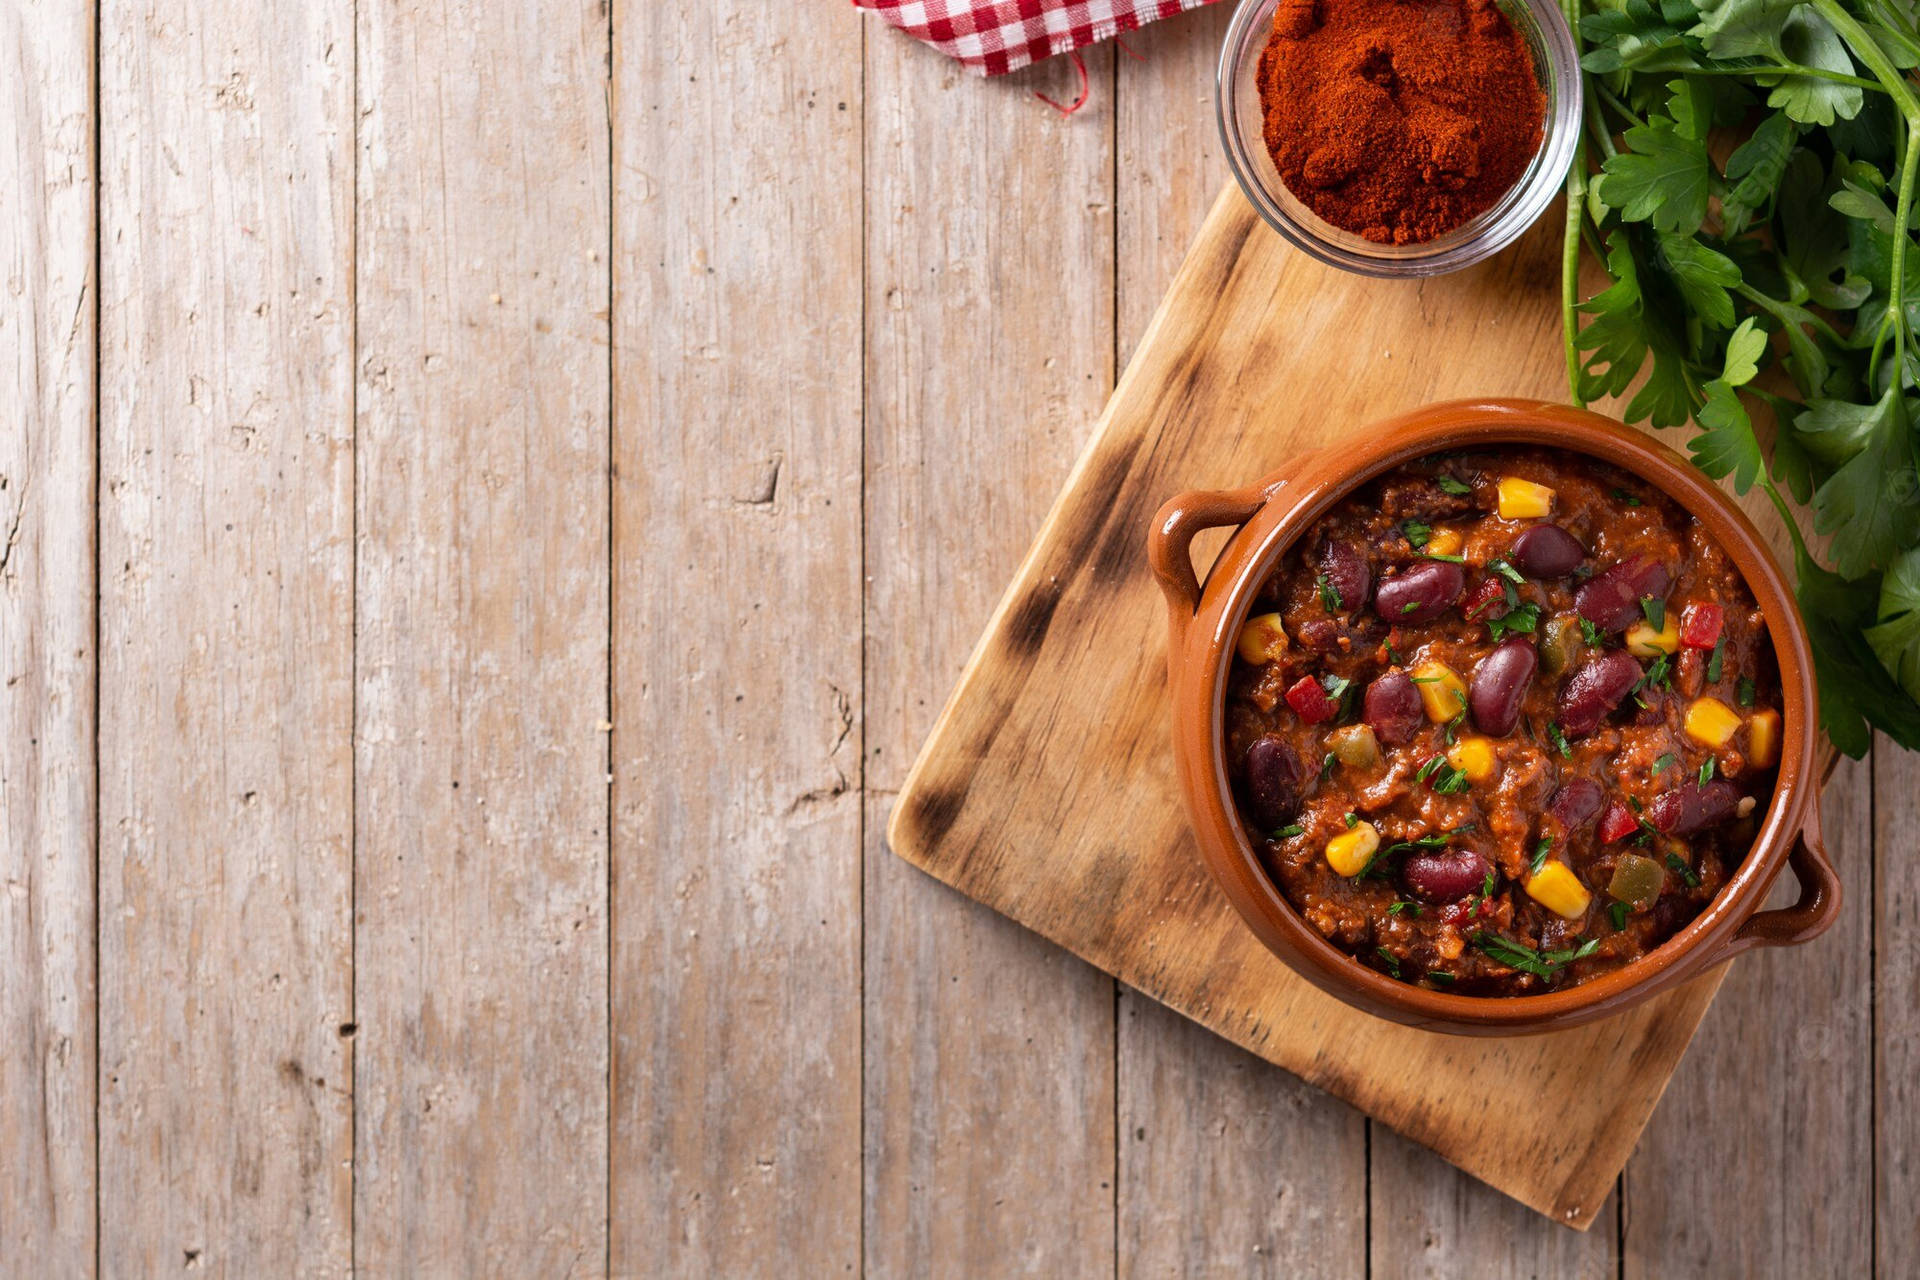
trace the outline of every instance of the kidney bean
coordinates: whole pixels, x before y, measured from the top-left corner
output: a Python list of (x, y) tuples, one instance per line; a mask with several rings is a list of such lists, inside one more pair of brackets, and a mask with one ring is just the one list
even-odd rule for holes
[(1589, 778), (1574, 778), (1559, 788), (1548, 801), (1548, 810), (1567, 832), (1571, 832), (1590, 822), (1600, 813), (1604, 800), (1604, 792), (1599, 783)]
[(1511, 733), (1517, 723), (1522, 705), (1538, 667), (1538, 656), (1532, 644), (1522, 637), (1511, 637), (1503, 641), (1475, 667), (1469, 691), (1469, 704), (1475, 724), (1484, 733), (1501, 736)]
[(1453, 902), (1468, 897), (1483, 886), (1489, 867), (1482, 855), (1472, 850), (1454, 849), (1414, 855), (1406, 860), (1402, 873), (1409, 890), (1420, 898), (1433, 903)]
[(1497, 577), (1489, 577), (1468, 594), (1462, 604), (1462, 615), (1472, 621), (1483, 621), (1504, 617), (1510, 611), (1506, 602), (1504, 580)]
[(1647, 817), (1656, 830), (1667, 835), (1686, 835), (1720, 823), (1733, 815), (1740, 799), (1740, 792), (1734, 784), (1723, 779), (1714, 779), (1703, 785), (1690, 781), (1655, 798), (1647, 807)]
[(1569, 738), (1585, 736), (1597, 728), (1603, 719), (1614, 710), (1643, 675), (1639, 662), (1624, 650), (1605, 650), (1588, 659), (1561, 688), (1558, 698), (1557, 723)]
[(1359, 610), (1367, 599), (1372, 580), (1371, 569), (1363, 553), (1348, 541), (1328, 541), (1322, 546), (1318, 561), (1320, 571), (1339, 598), (1341, 611)]
[(1306, 772), (1299, 758), (1281, 736), (1270, 734), (1256, 739), (1247, 749), (1244, 760), (1249, 806), (1262, 834), (1269, 833), (1289, 822), (1296, 814), (1302, 798)]
[(1402, 671), (1390, 671), (1373, 680), (1364, 694), (1363, 719), (1373, 728), (1378, 739), (1388, 746), (1399, 746), (1410, 742), (1425, 716), (1417, 688), (1409, 676)]
[(1555, 578), (1570, 574), (1584, 561), (1586, 553), (1579, 541), (1559, 526), (1551, 523), (1540, 523), (1527, 528), (1514, 540), (1507, 557), (1508, 561), (1523, 574), (1536, 578)]
[(1608, 567), (1579, 588), (1575, 594), (1575, 607), (1580, 615), (1604, 630), (1621, 631), (1642, 615), (1640, 600), (1644, 598), (1664, 598), (1671, 585), (1670, 575), (1662, 563), (1644, 556), (1634, 556)]
[(1391, 623), (1415, 624), (1424, 623), (1438, 616), (1458, 600), (1464, 588), (1464, 573), (1461, 566), (1445, 561), (1425, 561), (1380, 581), (1374, 592), (1374, 610), (1381, 618)]

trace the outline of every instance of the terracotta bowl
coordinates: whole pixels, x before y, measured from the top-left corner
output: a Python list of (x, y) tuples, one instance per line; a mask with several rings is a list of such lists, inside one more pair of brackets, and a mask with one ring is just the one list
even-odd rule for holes
[[(1177, 769), (1202, 859), (1241, 916), (1269, 949), (1322, 990), (1380, 1017), (1439, 1031), (1481, 1036), (1560, 1030), (1620, 1012), (1753, 947), (1804, 943), (1832, 925), (1840, 906), (1840, 886), (1819, 834), (1816, 695), (1808, 640), (1788, 583), (1754, 526), (1726, 495), (1671, 449), (1597, 414), (1539, 401), (1489, 400), (1442, 403), (1374, 425), (1243, 490), (1183, 493), (1160, 509), (1150, 535), (1150, 563), (1169, 603), (1169, 661)], [(1698, 917), (1658, 949), (1626, 966), (1563, 990), (1538, 995), (1478, 997), (1432, 991), (1390, 979), (1332, 946), (1299, 916), (1264, 869), (1240, 822), (1224, 757), (1222, 716), (1233, 643), (1258, 588), (1290, 545), (1354, 488), (1393, 467), (1439, 451), (1506, 444), (1545, 445), (1588, 455), (1645, 478), (1702, 521), (1738, 567), (1762, 609), (1775, 647), (1783, 692), (1783, 741), (1777, 783), (1754, 848), (1722, 892)], [(1201, 586), (1189, 549), (1197, 532), (1236, 527)], [(1800, 883), (1799, 900), (1785, 909), (1761, 911), (1769, 890), (1787, 863)]]

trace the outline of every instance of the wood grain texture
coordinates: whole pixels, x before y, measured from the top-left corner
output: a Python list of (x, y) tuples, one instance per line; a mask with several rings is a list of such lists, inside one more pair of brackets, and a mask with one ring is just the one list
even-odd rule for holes
[[(888, 836), (901, 855), (1239, 1043), (1301, 1074), (1556, 1219), (1584, 1227), (1599, 1210), (1714, 988), (1717, 972), (1629, 1014), (1572, 1032), (1507, 1041), (1438, 1037), (1361, 1017), (1307, 986), (1253, 940), (1193, 859), (1166, 749), (1163, 606), (1144, 566), (1142, 530), (1163, 498), (1184, 488), (1240, 484), (1295, 452), (1373, 418), (1456, 393), (1548, 393), (1561, 373), (1553, 300), (1557, 247), (1547, 225), (1510, 253), (1475, 270), (1414, 285), (1340, 278), (1282, 247), (1233, 190), (1222, 196), (1115, 395), (1096, 437), (1001, 606), (905, 789)], [(1600, 1063), (1614, 1066), (1627, 1083), (1602, 1093), (1584, 1087)], [(1378, 1062), (1419, 1061), (1419, 1073), (1378, 1071)], [(1290, 358), (1301, 349), (1316, 352), (1311, 366)]]
[[(1439, 1156), (1376, 1123), (1371, 1130), (1369, 1254), (1372, 1280), (1408, 1280), (1456, 1275), (1464, 1267), (1478, 1274), (1502, 1277), (1538, 1277), (1542, 1280), (1613, 1280), (1618, 1270), (1616, 1220), (1618, 1196), (1609, 1197), (1591, 1231), (1573, 1232), (1542, 1220), (1523, 1205), (1445, 1163)], [(1549, 1119), (1529, 1137), (1535, 1142), (1553, 1141)]]
[(1067, 101), (1078, 83), (1065, 61), (985, 84), (877, 26), (868, 31), (866, 104), (866, 665), (868, 822), (865, 891), (865, 1266), (870, 1275), (1106, 1274), (1113, 1269), (1113, 986), (1109, 979), (889, 857), (880, 839), (888, 804), (1025, 537), (1036, 527), (1109, 390), (1113, 377), (1112, 50), (1092, 52), (1093, 102), (1064, 121), (1030, 95), (1035, 89)]
[[(1920, 1253), (1920, 1094), (1920, 857), (1920, 754), (1905, 752), (1883, 736), (1877, 736), (1873, 753), (1873, 866), (1871, 876), (1855, 869), (1847, 889), (1872, 896), (1870, 921), (1874, 943), (1869, 992), (1873, 1021), (1873, 1171), (1876, 1274), (1887, 1278), (1909, 1274)], [(1863, 1105), (1858, 1097), (1848, 1100), (1857, 1112)]]
[(861, 16), (850, 6), (641, 3), (616, 10), (616, 415), (612, 1256), (615, 1275), (748, 1276), (788, 1259), (811, 1275), (857, 1274), (860, 1264), (861, 436)]
[[(1798, 949), (1756, 952), (1735, 964), (1631, 1164), (1624, 1179), (1624, 1275), (1629, 1280), (1706, 1272), (1754, 1277), (1863, 1276), (1871, 1273), (1873, 1193), (1871, 1096), (1872, 1028), (1871, 934), (1872, 790), (1869, 763), (1843, 761), (1825, 789), (1821, 806), (1828, 850), (1845, 888), (1841, 918), (1827, 935)], [(1769, 903), (1789, 904), (1797, 891), (1785, 872)]]
[(1119, 1276), (1362, 1276), (1368, 1259), (1368, 1150), (1364, 1115), (1137, 991), (1122, 992), (1117, 1048), (1119, 1085)]
[[(1116, 1051), (1119, 1264), (1123, 1276), (1360, 1274), (1366, 1266), (1368, 1123), (1362, 1114), (1135, 991), (1122, 991)], [(1228, 175), (1212, 114), (1213, 70), (1232, 6), (1220, 3), (1179, 22), (1159, 22), (1126, 38), (1133, 55), (1116, 59), (1116, 309), (1121, 363), (1130, 357)]]
[(157, 3), (105, 6), (101, 25), (100, 786), (100, 1261), (103, 1274), (342, 1275), (349, 1269), (351, 1047), (336, 1032), (350, 1013), (352, 780), (351, 27), (347, 3)]
[(607, 15), (594, 0), (418, 5), (408, 0), (361, 0), (359, 7), (358, 351), (357, 1062), (355, 1264), (366, 1275), (597, 1275), (607, 1252), (608, 466), (609, 133)]
[(0, 436), (0, 817), (0, 1196), (0, 1259), (31, 1259), (40, 1276), (77, 1277), (94, 1273), (95, 986), (94, 981), (94, 510), (95, 238), (93, 17), (90, 6), (76, 3), (0, 7), (0, 370), (0, 401), (9, 411)]

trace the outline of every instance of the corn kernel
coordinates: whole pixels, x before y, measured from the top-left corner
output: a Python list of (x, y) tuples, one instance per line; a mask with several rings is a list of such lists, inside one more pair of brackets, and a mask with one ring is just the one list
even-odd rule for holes
[(1756, 712), (1748, 719), (1748, 763), (1757, 768), (1771, 767), (1777, 761), (1781, 737), (1781, 721), (1779, 712), (1769, 709)]
[(1467, 707), (1467, 694), (1465, 685), (1458, 674), (1444, 663), (1430, 660), (1421, 662), (1412, 668), (1410, 673), (1423, 704), (1425, 712), (1431, 722), (1444, 723), (1457, 717)]
[(1551, 512), (1555, 496), (1554, 489), (1514, 476), (1501, 477), (1497, 487), (1497, 513), (1501, 519), (1512, 520), (1545, 517)]
[(1529, 895), (1543, 906), (1566, 919), (1574, 920), (1583, 917), (1591, 900), (1591, 893), (1565, 863), (1558, 861), (1549, 861), (1527, 879), (1524, 886)]
[(1288, 639), (1280, 614), (1271, 612), (1250, 618), (1240, 631), (1236, 647), (1241, 660), (1255, 666), (1279, 660), (1287, 651)]
[(1475, 735), (1463, 737), (1447, 750), (1446, 755), (1449, 764), (1463, 772), (1469, 781), (1477, 784), (1487, 782), (1494, 774), (1496, 762), (1493, 743), (1487, 738)]
[(1684, 716), (1684, 728), (1688, 735), (1701, 744), (1715, 748), (1724, 747), (1742, 725), (1738, 715), (1723, 703), (1713, 697), (1700, 697), (1690, 704)]
[(1368, 865), (1379, 848), (1380, 840), (1377, 829), (1370, 822), (1360, 821), (1351, 828), (1338, 834), (1328, 841), (1324, 850), (1327, 863), (1338, 874), (1350, 877), (1359, 875)]
[(1678, 622), (1669, 612), (1664, 619), (1664, 625), (1657, 630), (1645, 619), (1636, 622), (1625, 632), (1625, 644), (1628, 651), (1636, 657), (1653, 658), (1663, 654), (1670, 655), (1678, 650), (1680, 641)]
[(1427, 555), (1450, 555), (1459, 554), (1463, 541), (1463, 537), (1459, 530), (1451, 527), (1442, 526), (1433, 528), (1427, 542), (1421, 550)]

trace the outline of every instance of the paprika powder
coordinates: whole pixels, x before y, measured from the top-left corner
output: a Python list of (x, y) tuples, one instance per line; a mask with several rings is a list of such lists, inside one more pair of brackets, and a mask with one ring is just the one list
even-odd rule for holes
[(1264, 142), (1286, 187), (1323, 220), (1377, 243), (1422, 243), (1458, 228), (1490, 207), (1517, 182), (1542, 144), (1546, 106), (1530, 47), (1493, 0), (1281, 0), (1258, 70)]

